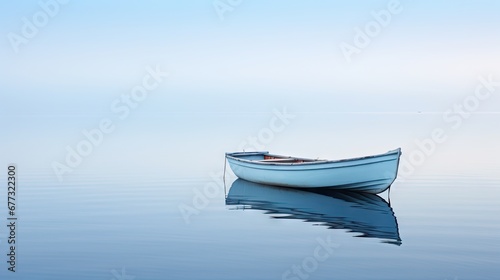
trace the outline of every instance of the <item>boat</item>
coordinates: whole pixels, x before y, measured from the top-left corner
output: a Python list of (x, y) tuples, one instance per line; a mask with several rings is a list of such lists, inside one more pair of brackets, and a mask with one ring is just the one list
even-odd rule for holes
[(401, 148), (381, 154), (355, 158), (336, 160), (310, 159), (270, 154), (266, 151), (260, 152), (242, 152), (226, 153), (226, 159), (235, 175), (239, 178), (256, 183), (285, 187), (309, 189), (322, 188), (341, 190), (361, 191), (375, 194), (380, 193), (388, 189), (397, 177)]
[(264, 185), (250, 182), (237, 178), (233, 183), (226, 198), (226, 205), (235, 207), (228, 210), (260, 210), (274, 219), (295, 219), (318, 225), (325, 226), (329, 229), (344, 230), (351, 233), (355, 233), (354, 237), (374, 238), (383, 243), (402, 245), (397, 221), (392, 208), (384, 199), (377, 195), (368, 193), (347, 191), (325, 190), (319, 193), (310, 191)]

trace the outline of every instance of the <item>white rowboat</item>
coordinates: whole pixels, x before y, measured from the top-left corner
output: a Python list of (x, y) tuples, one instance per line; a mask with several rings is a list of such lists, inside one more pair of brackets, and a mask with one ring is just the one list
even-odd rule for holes
[(311, 159), (276, 155), (265, 152), (244, 152), (226, 153), (226, 158), (232, 170), (237, 177), (252, 182), (278, 186), (307, 189), (314, 188), (321, 188), (367, 192), (376, 194), (384, 191), (389, 188), (396, 178), (401, 152), (399, 148), (383, 154), (340, 160), (331, 160)]

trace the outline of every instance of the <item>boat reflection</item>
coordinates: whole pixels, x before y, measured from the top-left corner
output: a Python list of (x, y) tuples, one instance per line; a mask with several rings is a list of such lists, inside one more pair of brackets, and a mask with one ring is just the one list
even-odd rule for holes
[(355, 237), (377, 238), (386, 243), (401, 245), (397, 221), (393, 211), (389, 204), (382, 198), (374, 194), (350, 192), (329, 191), (320, 193), (258, 184), (240, 179), (236, 179), (232, 185), (226, 198), (226, 205), (237, 205), (230, 210), (249, 209), (263, 210), (273, 218), (282, 219), (299, 219), (308, 222), (318, 223), (331, 229), (345, 229), (351, 232), (361, 233)]

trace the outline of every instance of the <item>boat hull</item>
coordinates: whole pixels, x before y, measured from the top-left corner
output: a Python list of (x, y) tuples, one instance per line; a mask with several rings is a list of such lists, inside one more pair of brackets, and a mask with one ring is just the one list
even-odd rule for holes
[(260, 156), (268, 154), (267, 152), (241, 153), (227, 153), (226, 157), (231, 168), (236, 176), (245, 180), (257, 183), (286, 187), (301, 188), (323, 188), (345, 190), (361, 191), (371, 193), (379, 193), (384, 191), (396, 180), (401, 150), (398, 149), (384, 154), (359, 158), (334, 161), (314, 161), (302, 163), (268, 163), (258, 160)]

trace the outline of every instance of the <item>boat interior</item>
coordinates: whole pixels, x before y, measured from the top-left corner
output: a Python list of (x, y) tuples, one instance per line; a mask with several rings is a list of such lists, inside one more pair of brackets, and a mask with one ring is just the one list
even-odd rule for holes
[(242, 159), (258, 162), (267, 163), (305, 163), (310, 162), (325, 161), (323, 160), (316, 159), (298, 158), (288, 156), (274, 155), (260, 152), (256, 152), (254, 153), (243, 154), (239, 154), (237, 153), (231, 154), (231, 156), (236, 157)]
[(264, 155), (264, 159), (259, 161), (263, 162), (267, 162), (284, 163), (295, 163), (312, 162), (316, 160), (303, 159), (288, 157), (282, 157), (270, 155)]

